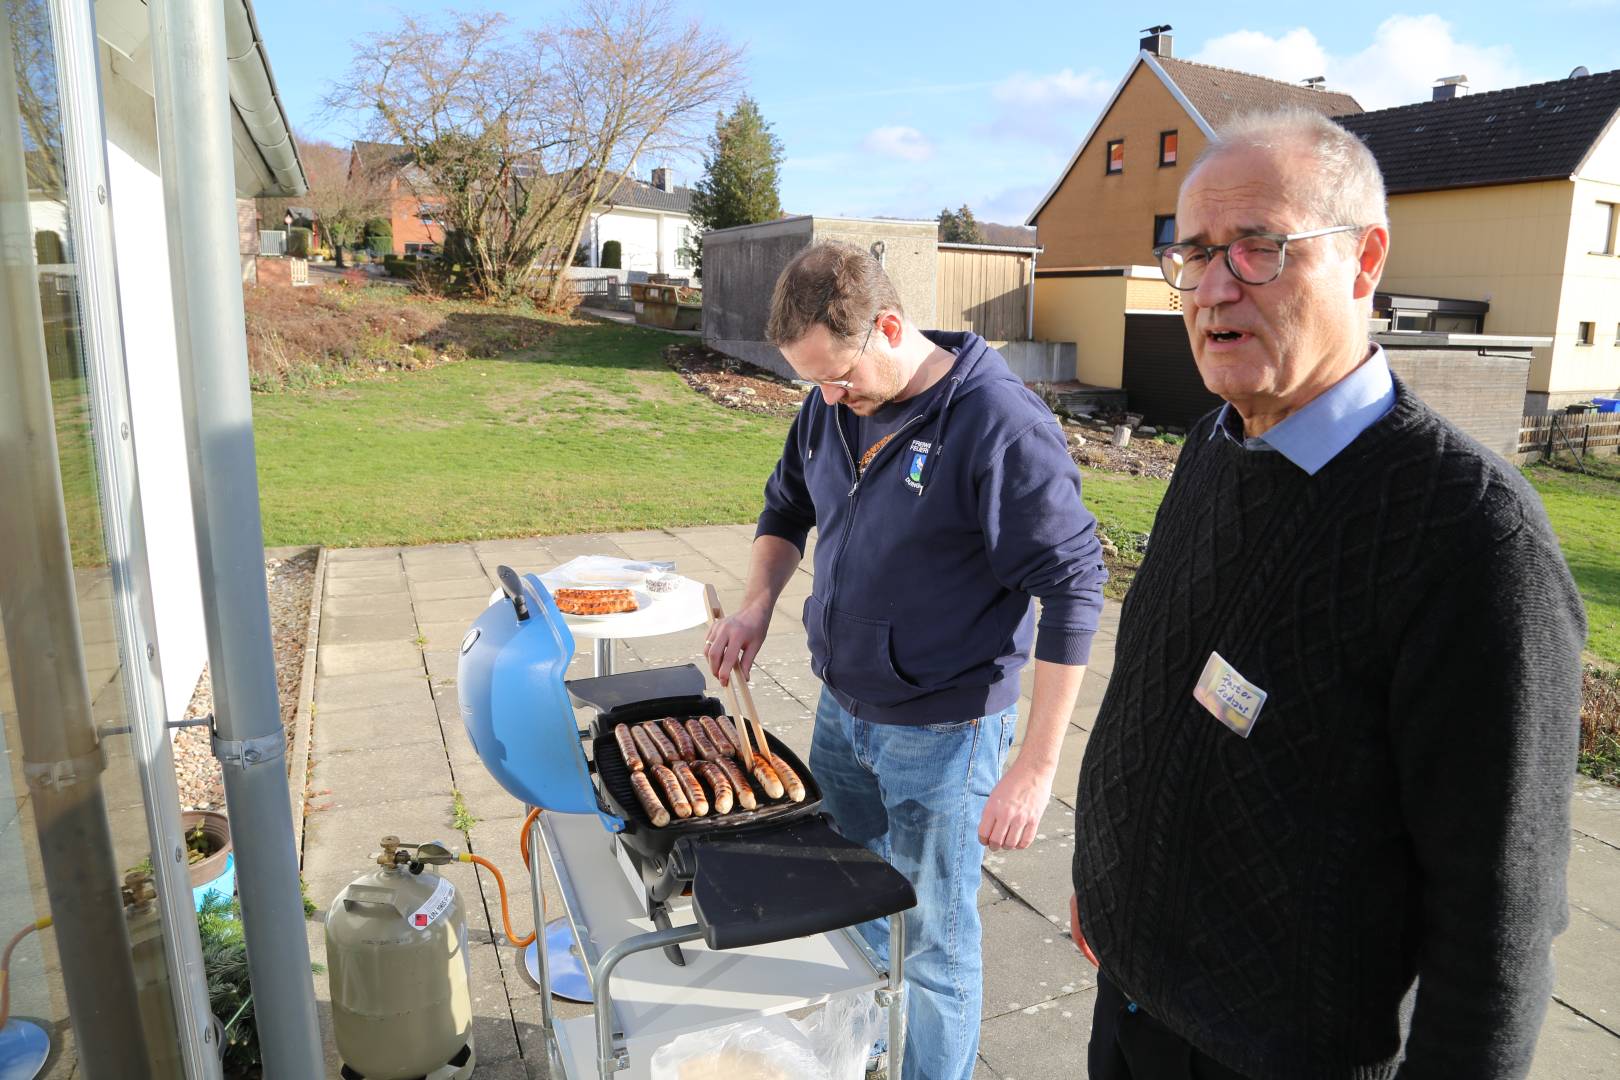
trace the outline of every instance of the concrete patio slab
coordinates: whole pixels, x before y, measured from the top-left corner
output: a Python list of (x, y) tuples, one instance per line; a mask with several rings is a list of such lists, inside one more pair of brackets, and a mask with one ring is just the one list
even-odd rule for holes
[(318, 651), (318, 675), (347, 675), (422, 670), (421, 650), (412, 640), (395, 640), (364, 643), (323, 645)]

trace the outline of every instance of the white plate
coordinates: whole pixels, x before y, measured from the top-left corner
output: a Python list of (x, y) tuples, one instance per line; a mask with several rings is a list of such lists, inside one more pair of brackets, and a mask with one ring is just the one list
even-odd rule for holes
[[(654, 601), (654, 597), (643, 589), (635, 588), (629, 590), (637, 605), (636, 611), (646, 610)], [(588, 621), (594, 621), (610, 619), (625, 615), (633, 614), (635, 612), (617, 612), (600, 615), (582, 615), (574, 614), (564, 611), (563, 613), (567, 619), (574, 619)], [(605, 587), (585, 586), (568, 586), (572, 588), (591, 591), (605, 591)]]

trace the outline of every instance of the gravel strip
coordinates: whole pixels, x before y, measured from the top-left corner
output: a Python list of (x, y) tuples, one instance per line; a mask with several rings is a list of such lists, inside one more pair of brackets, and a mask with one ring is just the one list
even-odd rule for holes
[[(282, 721), (290, 746), (302, 675), (302, 665), (318, 550), (312, 548), (286, 558), (274, 557), (266, 558), (265, 570)], [(209, 731), (205, 726), (180, 729), (173, 738), (173, 753), (182, 809), (224, 809), (224, 794), (219, 763), (212, 756)], [(206, 666), (187, 710), (187, 718), (206, 715), (213, 710), (211, 683)]]

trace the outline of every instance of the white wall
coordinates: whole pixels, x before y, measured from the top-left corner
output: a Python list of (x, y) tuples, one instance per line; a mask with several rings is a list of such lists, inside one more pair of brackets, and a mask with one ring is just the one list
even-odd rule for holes
[(686, 215), (634, 210), (617, 207), (593, 217), (591, 229), (591, 259), (593, 265), (600, 265), (600, 254), (603, 242), (617, 239), (621, 246), (621, 267), (626, 270), (653, 273), (665, 273), (678, 276), (690, 273), (690, 268), (680, 265), (678, 254), (681, 243), (681, 228), (690, 226), (690, 219)]
[(152, 97), (103, 64), (102, 68), (110, 191), (122, 326), (135, 448), (168, 719), (181, 719), (207, 658), (182, 411), (163, 196)]

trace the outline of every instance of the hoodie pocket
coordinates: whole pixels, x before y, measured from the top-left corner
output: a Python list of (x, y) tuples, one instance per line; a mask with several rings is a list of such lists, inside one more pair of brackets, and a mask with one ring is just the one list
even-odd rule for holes
[(890, 622), (858, 617), (827, 607), (813, 595), (805, 601), (804, 614), (809, 649), (814, 673), (830, 686), (862, 703), (880, 707), (894, 706), (913, 699), (927, 692), (924, 688), (902, 676), (893, 664), (892, 629)]

